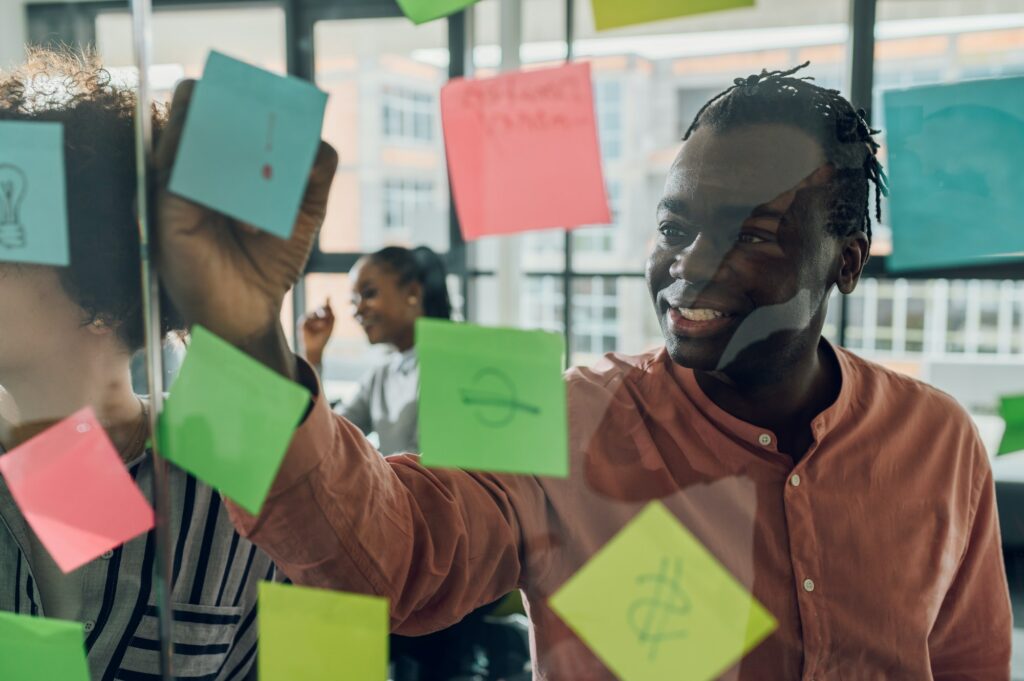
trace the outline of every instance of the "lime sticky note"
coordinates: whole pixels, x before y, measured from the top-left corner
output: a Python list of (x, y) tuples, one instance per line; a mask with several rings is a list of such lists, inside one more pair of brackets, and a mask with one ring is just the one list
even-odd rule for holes
[(161, 455), (222, 492), (251, 513), (258, 513), (275, 477), (295, 430), (309, 404), (310, 394), (306, 389), (271, 370), (204, 328), (196, 325), (192, 331), (190, 344), (179, 374), (166, 401), (160, 423)]
[(416, 345), (420, 368), (419, 425), (423, 465), (558, 477), (568, 476), (566, 392), (562, 376), (564, 345), (561, 335), (545, 332), (492, 328), (421, 318), (416, 323)]
[(1024, 451), (1024, 395), (1018, 396), (1009, 396), (1001, 398), (1000, 407), (1000, 415), (1005, 420), (1006, 428), (997, 454), (1003, 454)]
[(0, 612), (0, 677), (5, 681), (89, 681), (90, 677), (84, 646), (84, 631), (81, 623)]
[(698, 541), (661, 502), (651, 502), (550, 599), (550, 606), (610, 669), (625, 681), (650, 681), (656, 679), (683, 679), (697, 681), (716, 678), (778, 627), (774, 618)]
[(686, 16), (744, 7), (753, 7), (756, 0), (591, 0), (596, 30), (602, 30)]
[(318, 149), (327, 95), (306, 81), (276, 75), (211, 51), (201, 80), (196, 84), (170, 183), (170, 191), (283, 238), (290, 237)]
[(1019, 255), (1024, 249), (1024, 163), (1024, 77), (972, 81), (884, 92), (883, 96), (888, 147), (893, 250), (887, 266), (896, 271), (994, 263), (1010, 260), (1024, 261)]
[(90, 408), (85, 408), (0, 457), (0, 470), (16, 503), (34, 532), (62, 571), (69, 572), (154, 527), (154, 512), (125, 467), (120, 456)]
[(259, 593), (259, 678), (263, 681), (334, 681), (382, 681), (387, 680), (389, 619), (388, 601), (384, 598), (265, 582), (261, 582)]
[(454, 199), (463, 234), (468, 241), (486, 236), (549, 228), (567, 228), (611, 222), (604, 182), (597, 132), (589, 63), (511, 73), (478, 80), (454, 79), (441, 92), (442, 121)]
[(399, 5), (406, 16), (416, 24), (422, 24), (439, 18), (448, 16), (462, 10), (479, 0), (398, 0)]
[(0, 121), (0, 261), (65, 266), (69, 264), (68, 225), (64, 159), (64, 132), (60, 123)]

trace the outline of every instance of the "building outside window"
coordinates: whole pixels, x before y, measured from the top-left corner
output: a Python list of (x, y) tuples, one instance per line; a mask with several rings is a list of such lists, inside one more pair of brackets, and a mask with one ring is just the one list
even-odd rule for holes
[(595, 81), (594, 86), (595, 110), (597, 119), (602, 157), (606, 160), (616, 160), (622, 157), (623, 145), (623, 119), (622, 86), (621, 81), (609, 79)]
[(382, 191), (383, 203), (383, 221), (384, 239), (389, 242), (409, 242), (412, 236), (423, 231), (417, 228), (433, 220), (434, 200), (434, 185), (431, 181), (392, 178), (384, 180)]
[(592, 355), (598, 355), (616, 350), (618, 345), (618, 307), (617, 280), (610, 277), (595, 276), (578, 279), (574, 282), (572, 343), (573, 352)]
[(385, 85), (382, 94), (382, 126), (384, 137), (391, 141), (408, 141), (428, 143), (434, 139), (435, 96), (431, 93), (393, 85)]

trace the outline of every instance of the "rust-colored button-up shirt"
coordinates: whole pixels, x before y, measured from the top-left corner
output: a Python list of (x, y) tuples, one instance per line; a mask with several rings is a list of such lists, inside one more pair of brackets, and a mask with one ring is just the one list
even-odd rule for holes
[[(742, 680), (1009, 679), (1011, 620), (989, 462), (970, 419), (951, 397), (836, 348), (843, 382), (837, 401), (813, 420), (814, 443), (798, 464), (777, 450), (775, 434), (723, 412), (702, 393), (692, 372), (673, 364), (664, 350), (634, 357), (610, 355), (595, 366), (568, 372), (571, 476), (563, 480), (423, 468), (413, 456), (380, 458), (356, 428), (331, 412), (320, 396), (297, 433), (270, 496), (257, 519), (232, 506), (231, 513), (241, 532), (266, 550), (292, 580), (302, 584), (378, 594), (391, 599), (393, 628), (412, 635), (441, 628), (518, 586), (525, 594), (532, 622), (536, 679), (550, 681), (603, 680), (615, 677), (550, 608), (547, 599), (651, 500), (660, 500), (780, 622), (777, 630), (722, 677)], [(316, 390), (316, 377), (304, 366), (301, 380)]]

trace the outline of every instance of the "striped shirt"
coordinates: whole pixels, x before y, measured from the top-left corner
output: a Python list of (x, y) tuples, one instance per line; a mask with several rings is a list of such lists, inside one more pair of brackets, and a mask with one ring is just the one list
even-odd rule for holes
[[(170, 598), (173, 608), (174, 668), (175, 678), (215, 681), (237, 681), (254, 678), (257, 640), (256, 607), (258, 581), (278, 579), (278, 572), (268, 556), (234, 531), (218, 493), (172, 465), (170, 477), (173, 584)], [(77, 570), (74, 585), (81, 588), (81, 618), (85, 631), (85, 642), (93, 681), (146, 681), (159, 679), (159, 644), (155, 586), (152, 577), (155, 554), (155, 535), (151, 532), (134, 539)], [(33, 554), (39, 546), (4, 482), (0, 482), (0, 610), (36, 616), (46, 616), (34, 572), (42, 560)], [(148, 451), (127, 466), (145, 496), (151, 500), (153, 461)]]

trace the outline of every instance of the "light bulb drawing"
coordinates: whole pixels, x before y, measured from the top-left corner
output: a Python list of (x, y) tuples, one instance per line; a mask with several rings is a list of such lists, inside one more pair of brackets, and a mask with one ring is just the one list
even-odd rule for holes
[(26, 244), (25, 230), (22, 224), (20, 212), (28, 186), (27, 178), (24, 172), (16, 166), (9, 164), (0, 164), (0, 247), (8, 249), (24, 248)]

